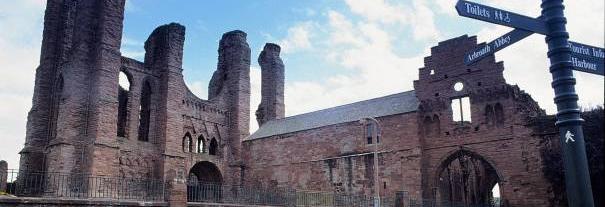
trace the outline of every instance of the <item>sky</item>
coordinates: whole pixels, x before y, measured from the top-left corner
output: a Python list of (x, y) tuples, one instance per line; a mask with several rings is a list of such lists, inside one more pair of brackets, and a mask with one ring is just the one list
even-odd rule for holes
[[(154, 28), (174, 21), (187, 27), (183, 63), (185, 81), (190, 89), (201, 98), (207, 99), (207, 86), (217, 63), (218, 41), (223, 33), (237, 29), (246, 32), (252, 53), (251, 84), (252, 88), (251, 109), (253, 113), (260, 102), (260, 68), (256, 60), (265, 43), (272, 42), (281, 45), (286, 74), (285, 99), (287, 116), (405, 91), (413, 90), (412, 81), (418, 78), (418, 68), (423, 67), (423, 57), (430, 55), (430, 48), (445, 40), (467, 34), (478, 38), (480, 42), (490, 41), (513, 29), (458, 16), (454, 8), (455, 0), (311, 0), (307, 1), (289, 0), (257, 0), (253, 1), (217, 0), (200, 1), (192, 0), (127, 0), (121, 54), (142, 61), (144, 54), (143, 43)], [(24, 144), (27, 112), (31, 109), (35, 72), (39, 61), (45, 0), (0, 0), (0, 160), (7, 160), (10, 168), (18, 168), (18, 153)], [(554, 93), (550, 85), (551, 77), (548, 71), (547, 47), (543, 36), (535, 34), (495, 54), (497, 61), (504, 61), (506, 83), (518, 85), (527, 92), (551, 115), (557, 110), (553, 102)], [(574, 0), (565, 2), (570, 40), (599, 47), (604, 46), (604, 1)], [(604, 104), (604, 77), (575, 71), (581, 106), (587, 108)], [(534, 17), (540, 14), (540, 0), (476, 0), (476, 2)], [(251, 117), (251, 130), (257, 129), (255, 117)]]

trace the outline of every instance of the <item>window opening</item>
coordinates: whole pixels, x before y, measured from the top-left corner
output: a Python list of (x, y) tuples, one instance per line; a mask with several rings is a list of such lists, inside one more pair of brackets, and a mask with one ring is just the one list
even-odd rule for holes
[(128, 103), (130, 86), (130, 82), (127, 75), (122, 71), (120, 71), (118, 79), (118, 110), (117, 133), (117, 137), (126, 137), (128, 113)]
[(197, 153), (205, 153), (206, 149), (205, 148), (205, 144), (203, 136), (199, 136), (198, 138), (197, 147)]
[(149, 82), (145, 81), (143, 85), (143, 87), (141, 95), (141, 101), (139, 109), (140, 109), (139, 118), (139, 134), (138, 139), (141, 141), (148, 141), (150, 114), (151, 108), (150, 110), (151, 94), (151, 87)]
[(453, 121), (458, 122), (471, 122), (471, 112), (470, 101), (469, 97), (460, 97), (462, 98), (458, 98), (452, 99), (451, 105), (452, 111), (452, 115)]
[(217, 140), (214, 138), (213, 137), (210, 143), (209, 150), (209, 154), (212, 155), (217, 155), (217, 151), (218, 145)]
[(458, 82), (454, 84), (454, 90), (457, 91), (462, 91), (464, 87), (464, 84), (462, 82)]

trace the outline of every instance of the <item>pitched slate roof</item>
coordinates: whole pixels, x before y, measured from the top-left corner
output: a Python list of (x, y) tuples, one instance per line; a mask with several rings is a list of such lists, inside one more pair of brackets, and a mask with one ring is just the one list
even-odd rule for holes
[(363, 118), (372, 117), (379, 117), (416, 111), (418, 106), (418, 101), (413, 90), (404, 92), (339, 106), (334, 107), (308, 113), (297, 115), (276, 120), (272, 120), (265, 123), (260, 128), (246, 139), (249, 140), (311, 129), (347, 122), (357, 121)]

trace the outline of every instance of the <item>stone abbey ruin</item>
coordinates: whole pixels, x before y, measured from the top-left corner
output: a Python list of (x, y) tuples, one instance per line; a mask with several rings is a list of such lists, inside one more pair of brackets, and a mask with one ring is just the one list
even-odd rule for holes
[[(33, 105), (28, 115), (26, 141), (21, 153), (20, 172), (38, 172), (44, 175), (36, 189), (24, 191), (23, 195), (65, 197), (75, 191), (74, 183), (79, 183), (78, 195), (97, 195), (120, 194), (125, 192), (98, 190), (99, 186), (112, 186), (109, 181), (90, 182), (89, 177), (125, 179), (154, 179), (162, 183), (138, 188), (137, 191), (162, 190), (159, 201), (171, 206), (186, 206), (195, 196), (212, 197), (218, 202), (236, 194), (230, 189), (196, 189), (199, 183), (239, 186), (251, 186), (267, 189), (301, 189), (347, 195), (374, 196), (377, 189), (383, 198), (415, 198), (415, 204), (461, 203), (467, 206), (495, 206), (491, 189), (499, 185), (501, 197), (496, 206), (553, 206), (554, 185), (544, 174), (544, 150), (557, 149), (558, 141), (554, 123), (530, 96), (516, 86), (507, 84), (503, 76), (504, 65), (492, 56), (470, 66), (463, 65), (464, 53), (478, 46), (476, 37), (463, 36), (444, 41), (431, 48), (431, 55), (425, 58), (413, 90), (289, 117), (285, 117), (284, 91), (285, 66), (280, 56), (280, 46), (270, 43), (266, 44), (258, 59), (262, 72), (262, 100), (255, 114), (250, 113), (250, 65), (253, 59), (243, 31), (233, 31), (223, 34), (218, 49), (218, 64), (208, 87), (208, 101), (197, 97), (184, 85), (182, 64), (185, 27), (175, 23), (160, 26), (153, 31), (145, 43), (145, 55), (143, 63), (120, 54), (125, 0), (101, 1), (49, 0), (46, 7), (40, 64), (36, 71)], [(69, 184), (65, 186), (50, 181), (53, 174), (69, 175)], [(260, 127), (254, 133), (249, 133), (251, 115), (255, 115)], [(118, 75), (125, 74), (131, 86), (124, 88), (119, 86)], [(29, 177), (20, 175), (15, 183)], [(365, 121), (375, 117), (376, 122)]]

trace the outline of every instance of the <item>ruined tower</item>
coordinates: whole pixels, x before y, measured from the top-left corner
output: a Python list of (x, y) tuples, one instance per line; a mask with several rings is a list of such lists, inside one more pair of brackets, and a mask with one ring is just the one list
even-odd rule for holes
[(117, 81), (120, 65), (120, 47), (125, 0), (104, 1), (48, 0), (45, 14), (43, 40), (39, 67), (36, 70), (36, 81), (31, 109), (28, 115), (28, 121), (25, 148), (20, 152), (21, 157), (20, 169), (28, 171), (46, 171), (72, 173), (88, 173), (95, 174), (101, 171), (113, 171), (111, 167), (94, 167), (106, 161), (93, 161), (94, 155), (103, 151), (109, 154), (115, 154), (116, 111), (118, 103), (117, 98), (118, 90)]
[[(146, 83), (142, 86), (141, 99), (141, 118), (138, 130), (138, 140), (146, 140), (156, 145), (160, 152), (170, 155), (178, 155), (181, 151), (181, 145), (180, 138), (183, 134), (182, 125), (182, 112), (178, 110), (181, 106), (181, 101), (184, 99), (185, 93), (182, 89), (186, 87), (183, 81), (182, 66), (183, 49), (185, 37), (185, 27), (176, 23), (163, 25), (155, 29), (145, 42), (145, 57), (144, 66), (146, 73), (142, 81)], [(175, 174), (176, 172), (170, 173), (169, 171), (177, 169), (183, 169), (182, 161), (182, 157), (174, 156), (163, 156), (158, 165), (163, 167), (157, 170), (164, 175)], [(150, 98), (154, 104), (145, 104), (144, 101), (149, 101), (142, 97), (145, 93), (144, 86), (150, 87)], [(157, 112), (145, 115), (145, 110)]]
[(267, 43), (265, 46), (258, 59), (259, 64), (261, 67), (261, 97), (262, 95), (261, 102), (256, 112), (256, 116), (259, 126), (270, 120), (279, 119), (285, 117), (284, 92), (284, 64), (280, 56), (280, 48), (277, 44)]
[[(238, 168), (242, 166), (240, 159), (241, 140), (249, 135), (250, 111), (250, 62), (251, 52), (246, 40), (246, 33), (238, 30), (224, 33), (221, 39), (218, 51), (219, 54), (217, 68), (213, 75), (209, 85), (209, 100), (228, 110), (229, 112), (227, 124), (228, 127), (227, 138), (223, 144), (226, 148), (223, 155), (231, 168)], [(231, 174), (226, 176), (238, 177), (239, 170), (232, 169)]]

